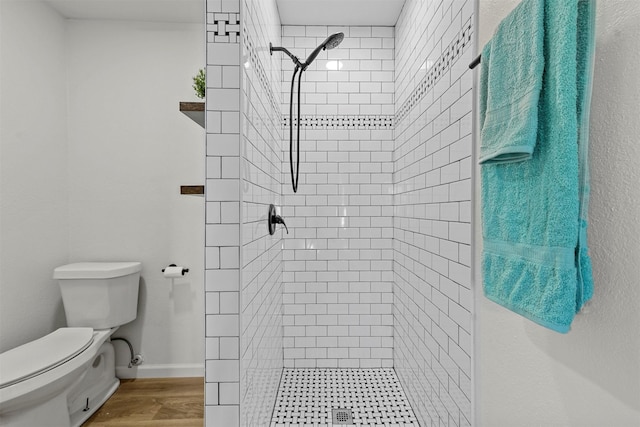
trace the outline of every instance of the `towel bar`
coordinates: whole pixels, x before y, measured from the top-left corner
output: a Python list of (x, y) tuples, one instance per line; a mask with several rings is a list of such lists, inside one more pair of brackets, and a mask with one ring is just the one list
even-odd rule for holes
[(481, 60), (481, 54), (480, 54), (470, 63), (469, 67), (470, 69), (474, 69), (476, 66), (480, 64)]

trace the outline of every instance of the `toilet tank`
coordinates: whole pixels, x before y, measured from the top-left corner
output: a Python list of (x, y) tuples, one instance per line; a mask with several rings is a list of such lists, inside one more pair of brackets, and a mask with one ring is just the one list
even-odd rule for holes
[(126, 324), (137, 317), (137, 309), (139, 282), (141, 267), (141, 262), (84, 262), (61, 266), (55, 269), (53, 277), (59, 283), (68, 326), (75, 327), (91, 327), (95, 329), (106, 329)]

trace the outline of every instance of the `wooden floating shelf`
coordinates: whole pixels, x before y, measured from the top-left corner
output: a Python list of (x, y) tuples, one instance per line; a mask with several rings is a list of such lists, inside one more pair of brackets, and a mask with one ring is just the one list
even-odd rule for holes
[(203, 128), (205, 128), (205, 102), (180, 102), (179, 107), (180, 111), (197, 123)]
[(180, 194), (185, 195), (204, 195), (205, 191), (204, 189), (204, 185), (183, 185), (185, 186), (180, 186)]

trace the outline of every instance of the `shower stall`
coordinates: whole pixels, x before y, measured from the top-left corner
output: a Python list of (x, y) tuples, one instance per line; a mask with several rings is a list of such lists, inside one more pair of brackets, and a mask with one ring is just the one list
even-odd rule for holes
[[(207, 1), (206, 202), (206, 383), (205, 414), (207, 426), (325, 425), (353, 422), (359, 425), (470, 425), (472, 421), (472, 326), (473, 294), (471, 285), (472, 151), (472, 72), (467, 68), (474, 56), (474, 0), (434, 1), (406, 0), (395, 25), (310, 25), (281, 22), (276, 0)], [(288, 226), (270, 234), (267, 223), (271, 203)], [(297, 103), (292, 94), (292, 74), (300, 79)], [(299, 108), (294, 118), (289, 100)], [(299, 142), (295, 157), (289, 145)], [(314, 408), (305, 414), (302, 401)], [(310, 58), (304, 64), (292, 58)], [(336, 33), (344, 33), (338, 46)]]

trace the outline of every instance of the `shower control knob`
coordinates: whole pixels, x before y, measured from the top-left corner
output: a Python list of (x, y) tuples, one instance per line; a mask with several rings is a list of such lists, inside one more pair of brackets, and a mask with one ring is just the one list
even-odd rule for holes
[(268, 230), (270, 235), (274, 235), (276, 228), (276, 224), (280, 224), (284, 226), (288, 235), (288, 229), (282, 217), (277, 215), (275, 207), (272, 203), (271, 205), (270, 203), (268, 213)]

